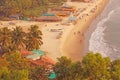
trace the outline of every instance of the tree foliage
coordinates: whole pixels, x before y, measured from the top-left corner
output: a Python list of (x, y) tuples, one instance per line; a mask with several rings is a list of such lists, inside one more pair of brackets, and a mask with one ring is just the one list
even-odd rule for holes
[(1, 35), (0, 40), (0, 48), (1, 48), (3, 52), (5, 52), (9, 51), (9, 49), (11, 42), (11, 30), (6, 27), (5, 27), (1, 29), (0, 30), (0, 37)]
[(42, 32), (40, 31), (38, 26), (34, 25), (30, 27), (32, 28), (29, 29), (29, 34), (28, 32), (26, 39), (27, 43), (26, 41), (26, 46), (28, 50), (39, 49), (42, 44), (43, 44), (42, 39), (41, 35), (42, 37)]
[(25, 59), (21, 57), (20, 53), (16, 52), (11, 53), (13, 54), (8, 54), (1, 57), (0, 58), (0, 80), (28, 80), (28, 76), (29, 66), (29, 62)]
[(12, 38), (11, 42), (13, 46), (14, 49), (17, 50), (18, 50), (22, 47), (24, 47), (25, 41), (25, 37), (26, 35), (22, 28), (23, 27), (18, 27), (14, 28), (14, 30), (12, 31), (11, 40)]
[[(39, 49), (42, 44), (42, 40), (41, 35), (42, 37), (42, 33), (39, 29), (39, 27), (34, 25), (28, 30), (30, 32), (26, 33), (24, 32), (21, 27), (17, 27), (12, 30), (9, 29), (5, 27), (0, 29), (0, 36), (1, 34), (0, 41), (0, 47), (3, 51), (5, 54), (0, 57), (0, 80), (48, 80), (48, 78), (50, 71), (47, 70), (45, 66), (30, 66), (28, 59), (22, 57), (19, 51), (19, 46), (25, 45), (27, 50), (38, 49)], [(120, 60), (118, 59), (119, 60), (110, 61), (110, 58), (106, 57), (101, 57), (103, 56), (99, 53), (97, 53), (89, 52), (85, 57), (84, 55), (82, 62), (71, 62), (73, 61), (69, 58), (63, 56), (59, 58), (55, 65), (53, 65), (53, 70), (57, 75), (57, 80), (120, 80)], [(10, 49), (12, 48), (13, 50)], [(15, 51), (16, 50), (18, 51)], [(7, 54), (8, 53), (10, 54)]]
[(0, 48), (3, 54), (4, 53), (5, 53), (18, 50), (19, 51), (21, 51), (21, 49), (33, 50), (34, 49), (39, 49), (42, 44), (43, 44), (42, 39), (42, 32), (40, 31), (38, 26), (34, 25), (29, 29), (28, 28), (29, 32), (27, 33), (25, 33), (22, 28), (23, 27), (17, 27), (12, 29), (14, 30), (9, 29), (6, 27), (0, 29), (0, 37), (1, 35), (0, 40)]
[[(8, 17), (9, 15), (18, 14), (26, 16), (35, 16), (40, 15), (40, 13), (46, 12), (47, 8), (49, 7), (49, 3), (57, 3), (58, 4), (64, 2), (62, 1), (67, 1), (65, 0), (0, 0), (0, 13), (4, 13), (4, 16)], [(34, 13), (35, 11), (35, 15)]]
[(47, 76), (46, 75), (46, 68), (43, 66), (39, 66), (31, 68), (29, 75), (29, 79), (36, 80), (48, 80)]
[(120, 80), (120, 60), (116, 60), (111, 62), (109, 58), (107, 57), (101, 57), (103, 56), (99, 53), (93, 54), (95, 53), (91, 52), (89, 53), (85, 56), (83, 58), (82, 62), (73, 62), (69, 59), (65, 57), (58, 58), (58, 62), (54, 65), (54, 69), (57, 74), (57, 80)]
[(120, 59), (116, 60), (112, 62), (111, 63), (111, 74), (112, 80), (120, 80)]

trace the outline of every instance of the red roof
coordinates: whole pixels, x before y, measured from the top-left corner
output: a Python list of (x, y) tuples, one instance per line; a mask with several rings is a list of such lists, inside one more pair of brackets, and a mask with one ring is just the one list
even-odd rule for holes
[(41, 59), (33, 60), (30, 59), (28, 60), (32, 63), (31, 64), (38, 66), (42, 66), (43, 65), (47, 67), (50, 65), (56, 64), (54, 63), (56, 62), (52, 60), (52, 59), (47, 56), (43, 56)]
[(33, 54), (32, 52), (25, 50), (23, 51), (22, 49), (21, 53), (22, 57), (24, 57), (28, 55)]

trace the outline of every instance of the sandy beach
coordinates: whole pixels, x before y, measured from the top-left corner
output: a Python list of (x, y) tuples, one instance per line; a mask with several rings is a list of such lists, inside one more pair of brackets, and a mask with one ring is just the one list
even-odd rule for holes
[(43, 44), (40, 49), (46, 52), (48, 56), (52, 58), (52, 59), (56, 61), (56, 58), (62, 56), (66, 56), (70, 58), (74, 61), (78, 61), (82, 59), (83, 55), (84, 45), (84, 34), (89, 27), (89, 26), (96, 17), (101, 13), (108, 2), (110, 0), (103, 0), (105, 1), (99, 0), (95, 0), (95, 1), (90, 3), (74, 2), (67, 2), (67, 4), (76, 8), (76, 11), (74, 15), (76, 16), (76, 20), (77, 22), (75, 25), (73, 22), (69, 23), (67, 22), (70, 16), (68, 17), (63, 18), (63, 21), (61, 22), (42, 22), (24, 21), (19, 20), (9, 21), (0, 21), (0, 27), (7, 27), (11, 29), (15, 27), (15, 26), (19, 26), (23, 27), (23, 30), (26, 31), (27, 31), (28, 27), (29, 29), (31, 25), (36, 25), (40, 27), (38, 28), (42, 31), (43, 35), (42, 38)]
[(10, 21), (0, 21), (0, 28), (5, 27), (9, 27), (7, 28), (12, 29), (16, 27), (17, 26), (18, 26), (22, 27), (24, 31), (27, 31), (28, 27), (29, 29), (31, 25), (35, 25), (39, 26), (39, 29), (41, 29), (44, 23), (43, 22), (39, 23), (34, 21), (27, 21), (17, 20), (14, 20)]
[[(64, 41), (64, 45), (62, 49), (62, 55), (65, 56), (70, 57), (73, 61), (77, 61), (82, 60), (83, 54), (84, 46), (83, 42), (84, 44), (84, 34), (89, 27), (89, 26), (96, 17), (102, 12), (109, 0), (101, 1), (103, 0), (97, 0), (97, 1), (93, 3), (89, 6), (88, 11), (86, 9), (86, 13), (89, 15), (83, 17), (82, 19), (78, 20), (77, 24), (75, 26), (68, 36), (65, 42)], [(92, 9), (93, 9), (94, 7), (95, 11), (91, 12), (87, 12)]]

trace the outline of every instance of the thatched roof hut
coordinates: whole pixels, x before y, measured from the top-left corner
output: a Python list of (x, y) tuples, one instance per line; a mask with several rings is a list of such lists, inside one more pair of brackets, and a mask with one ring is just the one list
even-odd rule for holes
[(55, 15), (51, 14), (43, 14), (42, 16), (37, 18), (36, 21), (44, 21), (57, 22), (63, 20)]
[(61, 7), (53, 8), (52, 11), (67, 11), (74, 12), (75, 10), (76, 9), (70, 6), (69, 7), (67, 6), (63, 6)]
[(85, 2), (90, 2), (94, 0), (71, 0), (74, 1)]
[(50, 65), (54, 65), (55, 63), (51, 58), (47, 56), (44, 56), (40, 59), (35, 60), (29, 59), (29, 61), (31, 65), (32, 67), (32, 65), (37, 66), (43, 66), (44, 65), (46, 67), (50, 67)]
[(21, 16), (17, 14), (15, 15), (10, 15), (9, 18), (14, 19), (19, 19), (20, 17)]

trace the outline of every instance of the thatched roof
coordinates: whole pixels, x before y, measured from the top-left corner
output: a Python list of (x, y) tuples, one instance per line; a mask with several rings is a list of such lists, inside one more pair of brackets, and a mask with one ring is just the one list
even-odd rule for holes
[(44, 65), (45, 67), (49, 67), (47, 66), (55, 64), (55, 60), (54, 62), (50, 57), (46, 56), (44, 56), (40, 59), (35, 60), (29, 59), (29, 60), (31, 64), (31, 65), (42, 66)]
[(77, 1), (84, 2), (89, 2), (93, 0), (71, 0), (73, 1)]
[(75, 8), (71, 7), (67, 7), (63, 6), (61, 7), (53, 8), (52, 11), (68, 11), (72, 12), (75, 11)]
[(56, 15), (52, 13), (53, 14), (46, 13), (41, 16), (56, 16)]
[(57, 21), (61, 21), (62, 19), (56, 16), (43, 16), (39, 17), (35, 20), (38, 21), (54, 21), (52, 22)]

